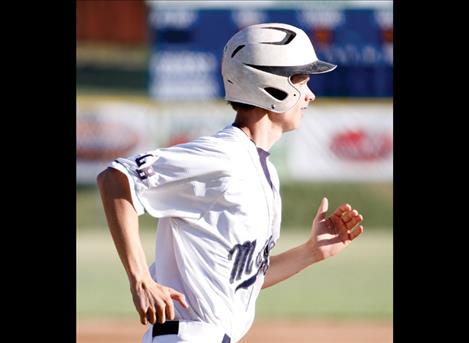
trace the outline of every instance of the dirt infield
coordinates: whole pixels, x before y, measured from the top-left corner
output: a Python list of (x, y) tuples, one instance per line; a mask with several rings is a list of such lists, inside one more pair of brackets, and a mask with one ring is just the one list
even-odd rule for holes
[[(258, 343), (262, 342), (277, 343), (305, 343), (309, 342), (320, 343), (392, 343), (392, 322), (388, 321), (384, 322), (348, 321), (341, 322), (329, 321), (268, 321), (256, 320), (250, 331), (240, 343)], [(126, 320), (82, 320), (77, 322), (77, 343), (139, 343), (145, 330), (143, 326), (134, 321)]]

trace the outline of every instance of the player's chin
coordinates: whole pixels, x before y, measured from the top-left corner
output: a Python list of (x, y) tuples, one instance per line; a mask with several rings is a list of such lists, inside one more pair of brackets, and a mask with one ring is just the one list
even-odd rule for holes
[(303, 116), (301, 111), (297, 111), (294, 116), (291, 116), (289, 120), (283, 123), (283, 132), (293, 131), (293, 130), (297, 129), (300, 125), (300, 124), (302, 117)]
[(300, 120), (295, 121), (294, 123), (290, 123), (289, 125), (284, 126), (283, 132), (287, 132), (295, 130), (300, 126)]
[(302, 120), (304, 113), (305, 112), (301, 111), (300, 114), (292, 124), (292, 129), (290, 130), (294, 130), (300, 127), (300, 124)]

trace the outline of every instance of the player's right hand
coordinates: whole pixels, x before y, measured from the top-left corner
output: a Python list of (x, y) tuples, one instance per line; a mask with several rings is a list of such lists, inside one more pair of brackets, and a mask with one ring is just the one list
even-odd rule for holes
[(183, 294), (169, 287), (158, 284), (151, 279), (151, 280), (140, 281), (131, 286), (131, 291), (135, 307), (140, 317), (140, 322), (145, 326), (148, 322), (152, 324), (159, 323), (163, 323), (167, 320), (174, 320), (175, 316), (173, 300), (177, 301), (185, 308), (189, 307)]

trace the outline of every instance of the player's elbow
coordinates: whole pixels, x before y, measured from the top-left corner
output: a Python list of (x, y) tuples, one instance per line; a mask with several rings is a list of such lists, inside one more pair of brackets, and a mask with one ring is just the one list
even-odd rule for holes
[(128, 184), (127, 177), (120, 171), (113, 168), (107, 168), (98, 174), (96, 180), (98, 188), (102, 194), (111, 192), (116, 191), (121, 192), (124, 190), (128, 191)]
[(104, 188), (105, 180), (106, 179), (109, 172), (108, 169), (105, 169), (97, 175), (96, 179), (96, 183), (97, 183), (99, 189), (103, 189)]
[(112, 168), (107, 168), (98, 174), (96, 180), (98, 188), (102, 191), (110, 187), (111, 184), (115, 183), (115, 179), (116, 177), (115, 172), (117, 171)]
[(131, 193), (127, 177), (124, 173), (116, 169), (109, 167), (98, 174), (96, 180), (97, 184), (104, 206), (112, 206), (113, 201), (117, 199), (122, 199), (126, 200), (132, 204)]

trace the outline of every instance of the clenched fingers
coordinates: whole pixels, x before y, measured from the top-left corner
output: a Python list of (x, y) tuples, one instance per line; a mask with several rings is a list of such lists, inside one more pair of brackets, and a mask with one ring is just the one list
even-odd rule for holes
[(168, 319), (173, 320), (174, 320), (175, 316), (174, 306), (173, 301), (174, 300), (178, 301), (184, 308), (188, 308), (189, 307), (186, 301), (184, 294), (181, 293), (171, 288), (168, 288), (168, 297), (166, 300), (166, 314)]
[(340, 218), (343, 214), (352, 210), (352, 207), (348, 204), (344, 204), (340, 206), (334, 211), (333, 216), (339, 217)]
[(147, 309), (148, 305), (147, 298), (145, 297), (140, 297), (133, 293), (133, 298), (135, 306), (139, 315), (141, 324), (146, 325), (147, 323)]
[(364, 232), (364, 230), (363, 226), (360, 225), (356, 230), (349, 230), (348, 235), (348, 240), (352, 241), (353, 240), (360, 235), (360, 234)]
[(157, 319), (158, 323), (165, 323), (166, 319), (166, 303), (162, 301), (159, 301), (157, 304)]
[(353, 216), (349, 221), (345, 222), (345, 225), (348, 230), (352, 229), (358, 225), (363, 219), (363, 216), (357, 213), (357, 215)]
[(156, 301), (156, 306), (152, 306), (148, 308), (146, 314), (146, 318), (151, 324), (155, 324), (157, 322), (163, 324), (167, 320), (174, 320), (175, 316), (174, 307), (173, 302), (169, 296), (161, 300)]
[(141, 324), (145, 325), (147, 324), (146, 313), (143, 309), (139, 308), (141, 309), (138, 309), (139, 317), (140, 315), (140, 320)]
[(168, 299), (166, 299), (166, 318), (169, 320), (174, 320), (175, 314), (174, 309), (174, 305), (172, 299), (168, 297)]
[(188, 308), (188, 305), (183, 294), (173, 289), (168, 287), (165, 291), (166, 295), (164, 299), (165, 305), (165, 309), (166, 319), (170, 320), (174, 320), (175, 316), (175, 313), (173, 300), (175, 300), (179, 302), (183, 307)]
[(354, 209), (350, 209), (350, 210), (343, 211), (340, 215), (338, 215), (338, 211), (335, 212), (331, 219), (337, 224), (344, 224), (339, 226), (344, 227), (347, 229), (350, 229), (354, 227), (360, 222), (364, 219), (362, 215), (358, 213), (358, 211)]
[(351, 220), (355, 217), (358, 216), (358, 211), (356, 210), (352, 210), (350, 211), (346, 211), (342, 213), (341, 218), (345, 223), (349, 222)]
[(154, 282), (151, 287), (145, 286), (145, 285), (137, 287), (131, 288), (133, 296), (134, 303), (140, 317), (140, 322), (145, 326), (148, 322), (152, 324), (159, 323), (164, 323), (168, 320), (175, 320), (175, 312), (173, 300), (174, 299), (180, 302), (183, 307), (188, 308), (188, 305), (183, 294), (178, 292), (171, 288), (160, 285)]
[[(331, 218), (331, 219), (335, 226), (340, 238), (343, 242), (350, 241), (357, 237), (363, 230), (363, 226), (352, 232), (353, 229), (363, 221), (363, 217), (357, 210), (350, 208), (351, 209), (343, 211), (339, 216), (340, 211), (336, 210)], [(346, 206), (342, 205), (342, 211)]]
[(146, 312), (146, 319), (147, 319), (149, 323), (154, 324), (156, 323), (156, 311), (154, 307), (152, 306), (148, 308)]

